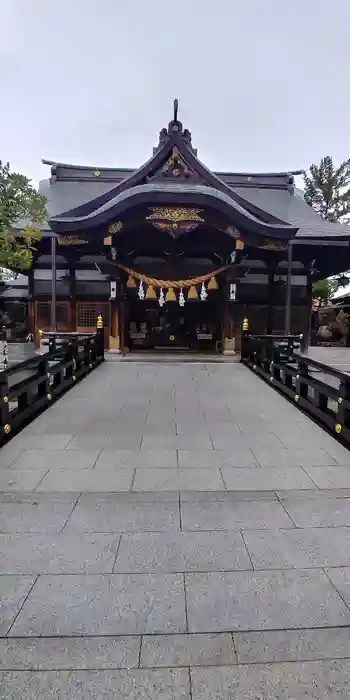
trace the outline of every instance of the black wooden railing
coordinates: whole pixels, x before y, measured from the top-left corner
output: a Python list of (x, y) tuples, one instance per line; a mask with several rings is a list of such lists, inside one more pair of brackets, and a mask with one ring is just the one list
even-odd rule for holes
[(48, 352), (42, 355), (37, 355), (16, 364), (0, 372), (0, 443), (30, 420), (41, 411), (51, 405), (53, 401), (85, 375), (91, 371), (104, 360), (104, 341), (102, 328), (93, 333), (80, 334), (76, 333), (43, 333), (48, 340)]
[(241, 356), (241, 361), (291, 400), (350, 447), (350, 376), (325, 364), (310, 359), (297, 351), (303, 340), (301, 336), (254, 336), (247, 334), (243, 334)]

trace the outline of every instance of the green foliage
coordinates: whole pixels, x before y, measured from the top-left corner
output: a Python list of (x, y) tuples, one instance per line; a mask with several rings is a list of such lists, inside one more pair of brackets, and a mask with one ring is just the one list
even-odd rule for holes
[(327, 156), (322, 158), (319, 165), (314, 164), (310, 166), (309, 171), (304, 174), (304, 182), (305, 186), (304, 195), (305, 201), (322, 216), (322, 218), (334, 222), (339, 221), (344, 223), (348, 222), (350, 214), (350, 159), (343, 161), (338, 168), (335, 167), (331, 157)]
[(318, 300), (322, 304), (327, 304), (331, 299), (333, 295), (338, 288), (339, 284), (339, 280), (335, 278), (325, 279), (316, 281), (312, 286), (312, 290), (313, 298)]
[[(38, 193), (30, 183), (29, 179), (23, 175), (16, 173), (11, 173), (9, 163), (4, 164), (0, 160), (0, 266), (12, 269), (23, 269), (31, 267), (34, 244), (41, 238), (40, 225), (44, 222), (46, 215), (46, 199)], [(23, 231), (21, 233), (14, 231), (13, 226), (18, 220), (24, 220)]]

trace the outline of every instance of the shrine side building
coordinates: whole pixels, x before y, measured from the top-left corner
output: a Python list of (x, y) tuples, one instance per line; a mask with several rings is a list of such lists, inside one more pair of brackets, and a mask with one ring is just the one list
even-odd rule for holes
[[(47, 197), (49, 217), (29, 272), (26, 289), (21, 288), (21, 303), (26, 303), (31, 332), (37, 337), (39, 329), (86, 332), (95, 328), (97, 315), (103, 313), (106, 347), (122, 352), (170, 348), (188, 351), (232, 352), (239, 347), (242, 321), (247, 316), (251, 333), (309, 333), (312, 282), (350, 267), (349, 226), (324, 221), (305, 202), (295, 186), (294, 173), (258, 173), (213, 172), (199, 160), (190, 132), (179, 122), (175, 100), (173, 120), (159, 133), (159, 141), (150, 159), (137, 170), (116, 168), (90, 167), (45, 161), (51, 170), (49, 179), (40, 184), (40, 191)], [(16, 293), (13, 289), (8, 304), (13, 303)], [(57, 271), (52, 281), (52, 262)]]

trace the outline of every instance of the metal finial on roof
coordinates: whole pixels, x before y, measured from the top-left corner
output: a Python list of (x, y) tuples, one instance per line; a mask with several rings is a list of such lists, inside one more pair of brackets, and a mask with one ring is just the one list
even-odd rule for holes
[(178, 110), (178, 99), (176, 98), (175, 97), (173, 105), (174, 107), (174, 117), (173, 121), (177, 122)]

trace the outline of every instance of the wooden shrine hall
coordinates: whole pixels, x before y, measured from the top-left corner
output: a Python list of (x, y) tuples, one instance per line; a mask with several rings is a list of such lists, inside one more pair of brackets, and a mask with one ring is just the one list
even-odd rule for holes
[(117, 168), (89, 167), (42, 161), (51, 167), (50, 179), (40, 183), (40, 192), (47, 197), (49, 217), (28, 276), (27, 300), (30, 329), (37, 337), (39, 329), (83, 332), (95, 328), (98, 313), (104, 317), (106, 347), (116, 351), (171, 349), (231, 353), (239, 347), (242, 319), (247, 316), (251, 333), (309, 333), (312, 281), (350, 268), (349, 246), (350, 231), (348, 226), (322, 220), (304, 201), (294, 182), (294, 172), (260, 174), (213, 172), (198, 160), (190, 132), (178, 119), (178, 103), (175, 99), (173, 117), (168, 126), (160, 131), (158, 143), (150, 159), (137, 170)]

